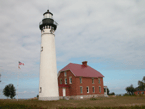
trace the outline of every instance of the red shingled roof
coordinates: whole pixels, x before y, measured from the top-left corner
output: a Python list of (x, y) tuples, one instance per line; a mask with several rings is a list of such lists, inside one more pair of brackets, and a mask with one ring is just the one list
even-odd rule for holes
[(89, 77), (104, 77), (101, 73), (87, 65), (87, 66), (82, 65), (78, 64), (70, 63), (69, 64), (59, 71), (60, 72), (64, 71), (69, 70), (74, 74), (74, 76)]

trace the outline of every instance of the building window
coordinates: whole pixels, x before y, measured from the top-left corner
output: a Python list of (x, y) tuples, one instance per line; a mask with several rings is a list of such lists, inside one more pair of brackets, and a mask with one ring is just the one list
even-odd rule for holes
[(72, 84), (72, 77), (69, 77), (69, 83)]
[(60, 84), (62, 84), (62, 78), (60, 78)]
[(82, 83), (82, 77), (80, 77), (80, 83)]
[(139, 95), (139, 92), (138, 93)]
[(92, 78), (92, 84), (94, 84), (94, 78)]
[(89, 93), (89, 87), (87, 85), (86, 90), (87, 88), (87, 93)]
[(93, 93), (95, 93), (95, 87), (93, 85), (92, 88)]
[(101, 86), (99, 86), (99, 91), (101, 94)]
[(65, 78), (65, 84), (67, 84), (67, 78)]
[(64, 76), (67, 76), (67, 74), (68, 73), (64, 72)]
[(42, 93), (42, 87), (40, 87), (40, 89), (39, 93)]
[(84, 87), (80, 86), (80, 91), (81, 95), (83, 92), (83, 88)]
[(98, 78), (98, 82), (100, 85), (100, 78)]
[(144, 92), (141, 92), (141, 94), (144, 94)]
[(41, 47), (41, 53), (43, 51), (43, 47)]

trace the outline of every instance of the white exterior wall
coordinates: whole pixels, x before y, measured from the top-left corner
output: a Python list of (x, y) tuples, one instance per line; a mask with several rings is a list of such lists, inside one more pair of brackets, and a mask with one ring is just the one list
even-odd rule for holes
[[(43, 47), (43, 51), (41, 51), (40, 66), (40, 73), (39, 90), (39, 100), (58, 100), (59, 98), (58, 89), (57, 72), (56, 60), (55, 43), (55, 35), (50, 33), (50, 29), (44, 29), (44, 33), (42, 30), (41, 35), (41, 47)], [(40, 87), (42, 88), (42, 92), (40, 94)]]

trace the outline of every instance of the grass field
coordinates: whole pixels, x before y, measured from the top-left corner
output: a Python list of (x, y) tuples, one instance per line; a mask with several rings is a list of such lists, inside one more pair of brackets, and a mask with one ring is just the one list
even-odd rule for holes
[(93, 100), (88, 99), (82, 100), (66, 100), (50, 101), (46, 101), (30, 100), (18, 100), (20, 101), (12, 100), (0, 100), (0, 109), (5, 106), (10, 105), (10, 107), (18, 105), (24, 107), (21, 105), (25, 105), (26, 106), (25, 108), (31, 107), (30, 108), (30, 109), (34, 107), (34, 109), (40, 108), (55, 109), (59, 107), (72, 107), (76, 108), (83, 107), (110, 107), (129, 106), (133, 106), (137, 105), (139, 106), (144, 105), (145, 107), (145, 96), (117, 96), (115, 97), (101, 98), (97, 98)]

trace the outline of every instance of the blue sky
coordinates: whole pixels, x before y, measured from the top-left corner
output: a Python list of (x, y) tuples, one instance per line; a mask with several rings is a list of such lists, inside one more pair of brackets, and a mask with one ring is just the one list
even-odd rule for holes
[[(65, 66), (70, 63), (74, 63), (81, 64), (82, 61), (88, 61), (88, 65), (101, 72), (104, 76), (104, 85), (108, 86), (110, 92), (114, 92), (117, 94), (121, 94), (126, 92), (124, 88), (132, 84), (133, 84), (134, 88), (138, 86), (137, 82), (142, 79), (145, 74), (145, 30), (144, 32), (145, 24), (145, 1), (143, 0), (98, 0), (78, 0), (75, 3), (74, 0), (34, 0), (28, 1), (10, 0), (4, 1), (0, 0), (0, 19), (1, 23), (0, 28), (0, 72), (1, 76), (0, 91), (0, 98), (6, 98), (2, 95), (2, 91), (5, 85), (12, 83), (17, 88), (17, 77), (19, 72), (19, 82), (18, 93), (20, 98), (30, 98), (34, 97), (38, 94), (39, 80), (39, 69), (40, 55), (41, 33), (39, 29), (39, 22), (43, 19), (43, 14), (48, 8), (53, 13), (53, 17), (55, 21), (59, 24), (55, 34), (56, 55), (57, 61), (57, 69), (58, 71)], [(22, 61), (25, 65), (21, 67), (21, 70), (18, 69), (18, 61)]]

